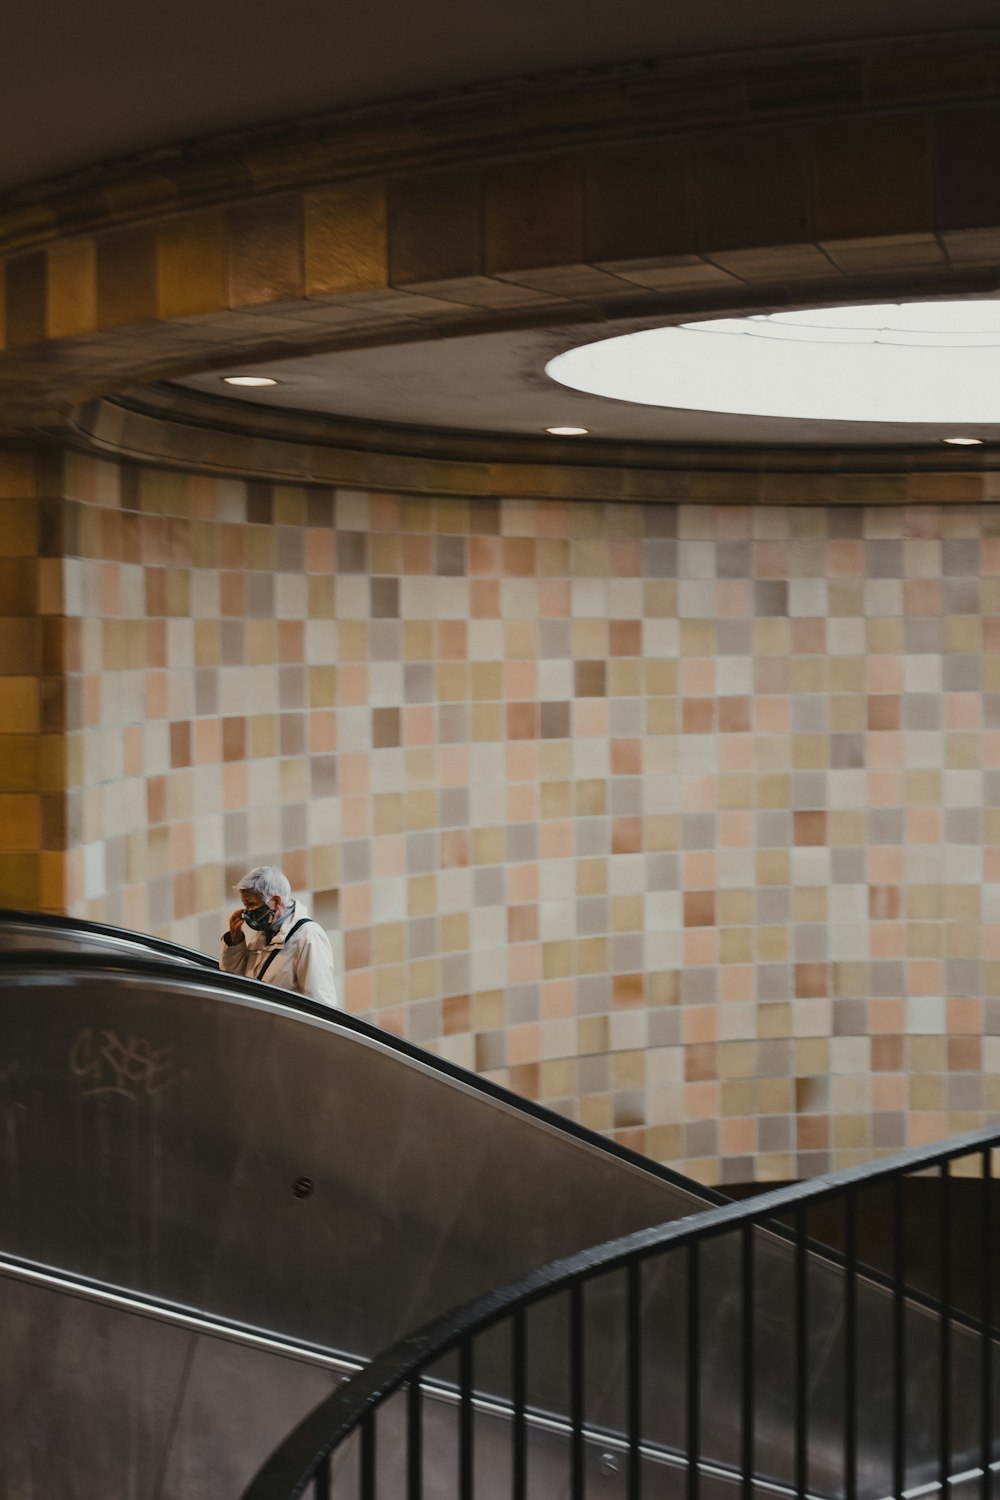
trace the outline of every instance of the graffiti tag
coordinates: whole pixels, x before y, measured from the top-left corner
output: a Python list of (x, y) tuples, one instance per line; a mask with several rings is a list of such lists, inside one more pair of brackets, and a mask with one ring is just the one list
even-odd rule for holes
[(130, 1035), (124, 1040), (113, 1030), (87, 1027), (79, 1033), (70, 1048), (69, 1067), (72, 1074), (81, 1080), (83, 1098), (117, 1094), (136, 1104), (143, 1097), (157, 1097), (178, 1077), (174, 1046), (158, 1048), (146, 1038)]

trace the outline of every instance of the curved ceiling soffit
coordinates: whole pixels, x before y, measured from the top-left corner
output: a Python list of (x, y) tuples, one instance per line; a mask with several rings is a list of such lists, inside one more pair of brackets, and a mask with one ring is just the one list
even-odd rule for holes
[(807, 505), (860, 504), (871, 505), (970, 504), (1000, 500), (1000, 454), (991, 449), (901, 451), (897, 448), (855, 450), (688, 446), (589, 441), (584, 449), (572, 442), (536, 437), (445, 432), (357, 420), (347, 421), (208, 397), (172, 385), (86, 403), (75, 412), (63, 435), (75, 446), (120, 460), (217, 475), (261, 479), (280, 484), (316, 484), (404, 493), (562, 500), (635, 503), (650, 502)]
[(1000, 260), (1000, 204), (981, 181), (982, 156), (1000, 152), (1000, 31), (983, 36), (812, 48), (537, 79), (235, 137), (124, 164), (8, 201), (0, 216), (5, 312), (0, 328), (0, 406), (7, 431), (64, 427), (79, 403), (131, 385), (315, 349), (448, 336), (495, 327), (671, 315), (871, 297), (995, 291)]

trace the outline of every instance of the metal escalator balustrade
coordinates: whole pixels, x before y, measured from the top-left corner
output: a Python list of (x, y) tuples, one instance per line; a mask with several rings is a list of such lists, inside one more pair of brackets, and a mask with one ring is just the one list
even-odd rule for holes
[(164, 959), (200, 968), (218, 969), (217, 961), (203, 953), (148, 934), (65, 916), (0, 908), (0, 955), (37, 951), (130, 953)]
[[(998, 1491), (997, 1213), (993, 1195), (1000, 1126), (704, 1212), (584, 1251), (458, 1308), (390, 1346), (292, 1431), (244, 1493), (243, 1500), (403, 1497), (409, 1500), (609, 1500), (720, 1500), (781, 1495), (800, 1500), (994, 1499)], [(874, 1194), (885, 1212), (884, 1273), (875, 1277), (859, 1257), (859, 1233)], [(933, 1242), (932, 1295), (914, 1295), (907, 1281), (907, 1238)], [(810, 1220), (839, 1214), (841, 1249), (835, 1265), (812, 1250)], [(918, 1226), (907, 1224), (909, 1184), (936, 1182), (936, 1206)], [(443, 1380), (452, 1388), (453, 1406), (425, 1399)]]

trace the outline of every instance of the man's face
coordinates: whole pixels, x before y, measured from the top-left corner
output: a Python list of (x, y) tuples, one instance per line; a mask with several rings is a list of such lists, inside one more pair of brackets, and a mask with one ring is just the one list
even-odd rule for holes
[(281, 917), (283, 903), (280, 896), (273, 897), (270, 901), (265, 903), (257, 893), (252, 891), (241, 891), (240, 894), (247, 917), (248, 924), (257, 931)]

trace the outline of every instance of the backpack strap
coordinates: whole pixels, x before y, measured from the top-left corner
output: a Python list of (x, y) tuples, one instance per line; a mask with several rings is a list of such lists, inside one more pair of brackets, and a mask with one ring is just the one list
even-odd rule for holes
[(256, 977), (257, 982), (262, 980), (269, 966), (280, 951), (287, 947), (289, 941), (300, 928), (314, 919), (308, 917), (303, 917), (296, 922), (286, 935), (284, 944), (279, 948), (275, 948), (269, 953)]

